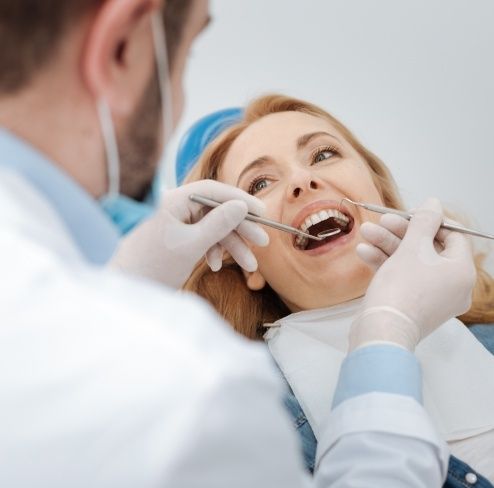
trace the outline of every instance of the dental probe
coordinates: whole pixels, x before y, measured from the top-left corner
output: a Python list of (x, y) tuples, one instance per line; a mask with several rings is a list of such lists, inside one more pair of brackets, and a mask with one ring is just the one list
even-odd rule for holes
[[(412, 219), (413, 214), (395, 209), (372, 204), (352, 201), (348, 198), (343, 198), (340, 203), (341, 207), (342, 202), (346, 201), (352, 204), (366, 209), (370, 211), (383, 214), (390, 213), (398, 215), (408, 220)], [(446, 229), (453, 231), (494, 240), (494, 235), (490, 234), (484, 233), (458, 225), (449, 223), (443, 221), (440, 227)]]
[[(341, 232), (341, 229), (334, 229), (321, 233), (317, 236), (313, 236), (298, 229), (275, 221), (257, 216), (249, 212), (244, 219), (272, 227), (278, 230), (284, 231), (293, 234), (298, 235), (318, 241), (321, 241), (330, 236), (335, 235)], [(191, 194), (189, 197), (190, 200), (200, 204), (202, 204), (212, 208), (218, 207), (222, 203), (196, 194)]]

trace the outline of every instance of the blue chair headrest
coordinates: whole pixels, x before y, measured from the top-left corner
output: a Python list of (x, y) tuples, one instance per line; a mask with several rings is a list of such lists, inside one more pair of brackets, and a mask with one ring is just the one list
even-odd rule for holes
[(198, 120), (192, 126), (183, 137), (180, 142), (176, 160), (176, 175), (177, 185), (181, 185), (188, 174), (194, 166), (208, 144), (214, 140), (222, 131), (240, 121), (243, 115), (243, 109), (239, 108), (229, 108), (214, 112)]

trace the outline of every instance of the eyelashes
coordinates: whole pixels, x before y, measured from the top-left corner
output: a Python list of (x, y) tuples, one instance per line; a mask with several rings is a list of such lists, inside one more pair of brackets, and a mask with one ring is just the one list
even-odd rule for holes
[[(316, 164), (323, 163), (334, 158), (341, 156), (340, 150), (334, 145), (325, 145), (317, 148), (310, 153), (309, 159), (309, 163), (311, 166)], [(247, 192), (252, 195), (254, 195), (268, 187), (273, 177), (266, 174), (255, 177), (249, 184)]]
[(262, 188), (259, 187), (259, 184), (264, 181), (268, 182), (267, 181), (268, 179), (268, 175), (260, 175), (252, 180), (248, 188), (248, 193), (252, 195), (256, 195), (255, 194), (268, 186), (267, 184)]
[[(312, 152), (310, 158), (311, 164), (316, 164), (327, 160), (340, 155), (339, 149), (335, 146), (329, 145), (327, 146), (319, 147)], [(318, 159), (326, 153), (330, 153), (330, 155), (322, 159)]]

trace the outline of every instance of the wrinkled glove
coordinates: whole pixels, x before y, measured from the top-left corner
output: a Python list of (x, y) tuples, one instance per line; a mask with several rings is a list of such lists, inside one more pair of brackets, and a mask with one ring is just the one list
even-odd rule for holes
[[(269, 242), (268, 235), (259, 225), (244, 219), (248, 211), (260, 216), (264, 211), (264, 204), (258, 199), (235, 187), (211, 180), (202, 180), (165, 192), (162, 203), (156, 214), (137, 228), (123, 240), (113, 260), (112, 264), (127, 271), (155, 280), (175, 288), (180, 288), (186, 281), (201, 258), (206, 255), (207, 261), (213, 271), (217, 271), (221, 268), (224, 251), (227, 251), (238, 264), (247, 271), (257, 270), (257, 262), (246, 241), (258, 246), (266, 246)], [(189, 196), (194, 193), (225, 203), (214, 209), (207, 208), (190, 200)]]
[(469, 242), (464, 235), (439, 228), (444, 217), (439, 201), (430, 198), (423, 206), (416, 210), (410, 222), (396, 215), (386, 214), (381, 218), (380, 225), (366, 223), (361, 226), (361, 233), (370, 244), (359, 244), (356, 249), (360, 257), (377, 271), (366, 293), (363, 311), (352, 324), (350, 335), (350, 350), (375, 342), (392, 342), (413, 351), (418, 342), (446, 321), (467, 311), (471, 307), (472, 293), (476, 280), (476, 271)]

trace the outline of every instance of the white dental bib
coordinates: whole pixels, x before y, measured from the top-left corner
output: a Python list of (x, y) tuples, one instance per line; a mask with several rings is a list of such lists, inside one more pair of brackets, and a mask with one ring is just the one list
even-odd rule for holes
[[(458, 319), (448, 321), (420, 343), (415, 352), (422, 368), (424, 405), (440, 433), (446, 441), (462, 440), (494, 429), (494, 357), (477, 340)], [(325, 418), (329, 414), (341, 364), (347, 353), (349, 329), (361, 306), (362, 298), (333, 307), (294, 313), (272, 324), (264, 324), (269, 328), (264, 337), (272, 354), (286, 378), (306, 415), (316, 437), (319, 438), (320, 428)]]

